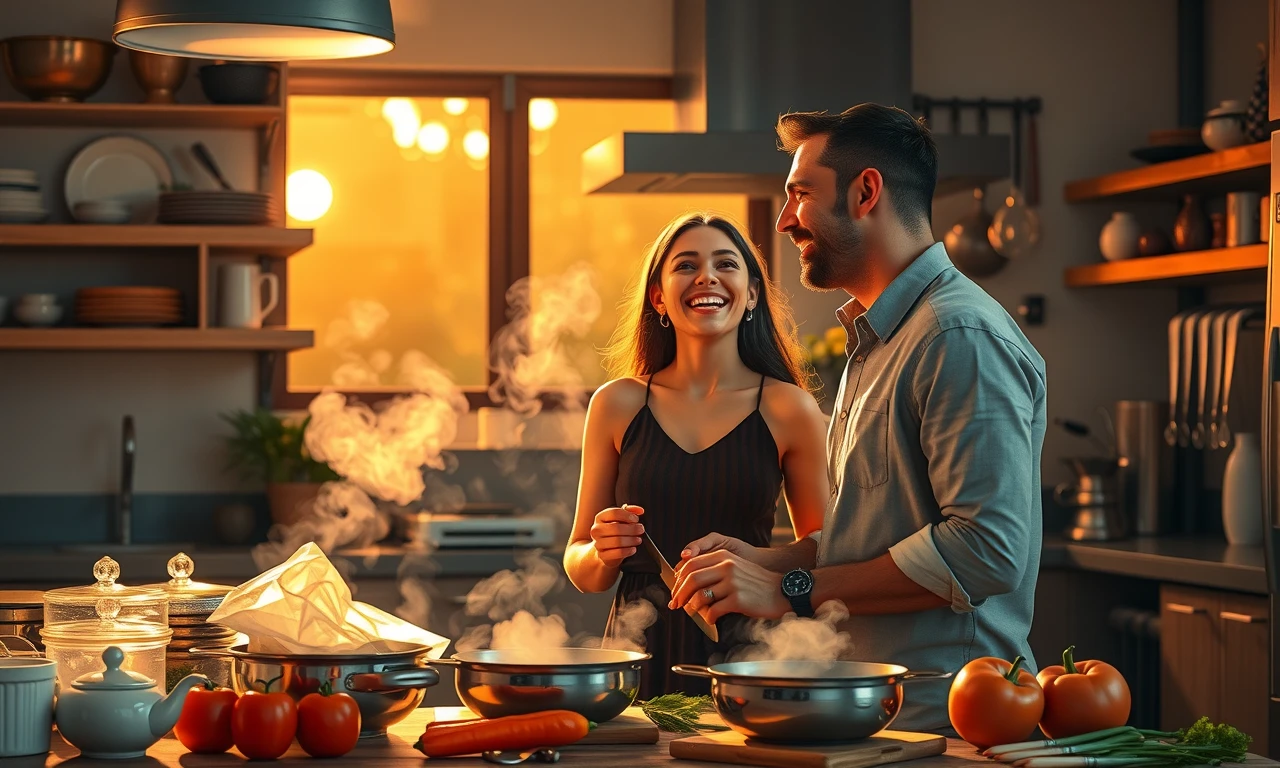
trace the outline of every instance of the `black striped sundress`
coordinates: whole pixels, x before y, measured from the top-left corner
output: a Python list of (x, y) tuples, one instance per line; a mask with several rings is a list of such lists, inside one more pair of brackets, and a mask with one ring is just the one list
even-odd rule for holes
[[(757, 546), (769, 546), (782, 480), (777, 445), (759, 409), (765, 380), (762, 376), (755, 409), (720, 440), (700, 452), (689, 454), (667, 435), (648, 406), (652, 375), (647, 383), (645, 404), (630, 423), (622, 439), (614, 504), (638, 505), (645, 510), (641, 522), (670, 565), (678, 566), (682, 549), (693, 540), (715, 530)], [(617, 617), (625, 604), (644, 598), (657, 606), (658, 620), (645, 631), (646, 651), (653, 656), (642, 672), (641, 699), (681, 690), (692, 695), (709, 693), (709, 680), (674, 674), (669, 668), (675, 663), (717, 664), (733, 646), (744, 642), (745, 619), (737, 615), (726, 616), (717, 623), (720, 643), (712, 643), (683, 610), (672, 611), (666, 607), (671, 594), (662, 582), (655, 564), (642, 548), (621, 564), (621, 576), (605, 635), (609, 637), (629, 634), (618, 626)]]

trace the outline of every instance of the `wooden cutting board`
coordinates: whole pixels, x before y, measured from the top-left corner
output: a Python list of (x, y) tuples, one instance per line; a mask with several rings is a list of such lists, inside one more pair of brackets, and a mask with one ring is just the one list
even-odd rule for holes
[(670, 755), (674, 758), (781, 768), (864, 768), (940, 754), (947, 750), (946, 738), (939, 735), (887, 730), (862, 741), (843, 744), (816, 746), (798, 746), (750, 741), (740, 734), (732, 731), (718, 732), (673, 740), (670, 744)]
[[(638, 707), (631, 707), (612, 720), (596, 725), (585, 738), (575, 744), (585, 745), (636, 744), (653, 744), (659, 741), (659, 729)], [(436, 707), (428, 709), (427, 722), (468, 719), (475, 719), (478, 715), (465, 707)]]

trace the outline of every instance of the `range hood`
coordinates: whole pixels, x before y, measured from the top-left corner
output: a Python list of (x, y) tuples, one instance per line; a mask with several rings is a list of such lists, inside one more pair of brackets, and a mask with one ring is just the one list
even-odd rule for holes
[[(585, 193), (664, 193), (745, 194), (757, 197), (781, 196), (791, 158), (778, 150), (774, 125), (779, 114), (792, 110), (838, 112), (860, 102), (877, 102), (912, 109), (910, 0), (674, 0), (674, 42), (677, 133), (628, 132), (611, 136), (588, 149), (583, 156), (582, 186)], [(1010, 136), (934, 133), (939, 153), (938, 197), (1010, 176)]]

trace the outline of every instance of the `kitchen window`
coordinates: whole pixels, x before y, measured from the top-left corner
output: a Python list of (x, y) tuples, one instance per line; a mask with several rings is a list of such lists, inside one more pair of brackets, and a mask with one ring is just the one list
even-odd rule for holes
[(315, 228), (314, 245), (288, 263), (287, 298), (289, 325), (316, 329), (316, 348), (289, 354), (275, 365), (274, 406), (302, 409), (323, 386), (332, 386), (368, 402), (404, 391), (398, 364), (405, 352), (420, 350), (451, 373), (474, 407), (491, 405), (488, 343), (507, 319), (506, 290), (521, 277), (554, 277), (581, 263), (589, 266), (603, 309), (587, 333), (567, 350), (585, 389), (606, 381), (598, 353), (613, 331), (618, 303), (647, 246), (671, 217), (690, 208), (715, 208), (746, 222), (748, 198), (737, 195), (586, 195), (581, 190), (581, 155), (592, 144), (621, 131), (670, 131), (676, 126), (670, 78), (451, 75), (310, 68), (290, 71), (288, 113), (289, 226)]

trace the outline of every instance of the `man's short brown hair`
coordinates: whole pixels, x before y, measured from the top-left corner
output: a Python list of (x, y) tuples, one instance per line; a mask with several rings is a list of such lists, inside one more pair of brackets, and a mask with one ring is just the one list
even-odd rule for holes
[(883, 176), (895, 212), (909, 231), (928, 230), (931, 225), (932, 200), (937, 180), (937, 149), (930, 132), (923, 122), (902, 109), (873, 103), (864, 103), (852, 107), (837, 115), (824, 112), (797, 112), (781, 115), (776, 126), (780, 149), (793, 155), (803, 141), (818, 135), (827, 135), (827, 146), (817, 162), (836, 171), (837, 198), (836, 211), (847, 215), (848, 188), (856, 176), (868, 168), (875, 168)]

